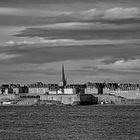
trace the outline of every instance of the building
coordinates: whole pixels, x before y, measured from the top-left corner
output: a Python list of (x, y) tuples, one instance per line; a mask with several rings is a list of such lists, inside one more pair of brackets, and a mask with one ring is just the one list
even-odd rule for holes
[(86, 94), (98, 94), (98, 87), (97, 89), (94, 83), (87, 82), (89, 83), (86, 84), (85, 93)]
[(14, 87), (13, 90), (14, 95), (15, 94), (19, 94), (19, 88), (18, 87)]
[(48, 88), (49, 88), (48, 94), (57, 94), (57, 92), (59, 88), (58, 84), (48, 84)]
[(11, 87), (7, 84), (3, 84), (1, 87), (1, 90), (2, 94), (7, 95), (9, 92), (9, 88)]
[(11, 91), (11, 92), (15, 94), (19, 94), (20, 85), (18, 84), (12, 84), (10, 85)]
[(2, 87), (0, 85), (0, 96), (2, 93)]
[(43, 82), (39, 82), (32, 84), (28, 85), (28, 90), (29, 94), (47, 94), (49, 91), (48, 85), (46, 84), (41, 83)]
[(89, 87), (85, 88), (85, 94), (98, 94), (98, 89), (95, 87)]
[(71, 84), (66, 86), (68, 87), (66, 88), (74, 88), (74, 89), (77, 95), (78, 94), (84, 94), (85, 92), (86, 84)]
[(66, 88), (60, 88), (57, 90), (57, 94), (70, 94), (68, 95), (72, 94), (76, 94), (76, 88), (64, 87)]
[(21, 87), (20, 84), (13, 84), (7, 85), (9, 84), (3, 84), (0, 89), (1, 90), (1, 94), (19, 94), (20, 88)]
[(57, 90), (55, 89), (50, 89), (48, 92), (48, 94), (57, 94)]
[(23, 85), (25, 86), (20, 86), (19, 89), (19, 94), (22, 93), (28, 93), (28, 86), (27, 86)]
[(104, 88), (103, 89), (103, 94), (109, 94), (110, 93), (110, 89), (106, 87)]
[(76, 94), (76, 88), (64, 88), (64, 94)]
[(106, 93), (110, 94), (114, 94), (112, 95), (123, 97), (127, 99), (140, 99), (140, 86), (139, 84), (125, 83), (120, 83), (122, 84), (118, 83), (107, 83), (104, 88), (103, 90), (103, 94), (108, 94)]

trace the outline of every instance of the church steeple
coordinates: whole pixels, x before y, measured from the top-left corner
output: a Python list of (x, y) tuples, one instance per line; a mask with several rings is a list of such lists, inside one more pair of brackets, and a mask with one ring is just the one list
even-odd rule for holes
[(67, 84), (66, 78), (65, 75), (64, 65), (62, 63), (62, 78), (63, 86), (66, 86)]

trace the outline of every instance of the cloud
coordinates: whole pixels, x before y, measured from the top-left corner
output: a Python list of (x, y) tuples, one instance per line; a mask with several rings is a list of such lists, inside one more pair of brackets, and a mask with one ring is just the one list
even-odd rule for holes
[(83, 11), (73, 12), (71, 15), (71, 16), (76, 17), (83, 20), (88, 20), (97, 18), (101, 17), (103, 13), (102, 12), (102, 11), (96, 9), (96, 8), (92, 8), (94, 9), (91, 9)]
[(140, 59), (133, 59), (123, 60), (123, 59), (115, 61), (112, 63), (111, 61), (112, 57), (106, 57), (102, 58), (98, 58), (91, 60), (92, 59), (75, 60), (69, 60), (61, 62), (47, 63), (44, 64), (39, 66), (37, 69), (44, 70), (48, 69), (46, 68), (48, 67), (52, 69), (54, 68), (56, 69), (60, 69), (56, 66), (61, 65), (61, 63), (67, 64), (66, 65), (67, 69), (70, 71), (77, 71), (83, 70), (83, 72), (89, 73), (98, 72), (98, 70), (112, 70), (113, 73), (113, 71), (126, 72), (136, 72), (140, 73)]
[[(56, 76), (61, 78), (60, 74), (61, 72), (61, 65), (63, 62), (66, 66), (66, 72), (75, 79), (87, 79), (93, 76), (94, 78), (99, 79), (107, 78), (134, 79), (139, 79), (139, 69), (140, 59), (134, 57), (139, 54), (140, 46), (139, 48), (140, 40), (139, 41), (140, 33), (140, 5), (138, 0), (121, 0), (123, 1), (108, 0), (105, 3), (104, 0), (92, 0), (82, 1), (80, 0), (76, 1), (60, 0), (60, 3), (56, 0), (46, 1), (41, 2), (36, 0), (27, 0), (20, 2), (16, 0), (12, 2), (5, 0), (6, 2), (0, 1), (0, 25), (1, 29), (0, 38), (0, 61), (1, 65), (0, 74), (1, 78), (14, 79), (34, 79), (44, 78), (45, 80), (51, 79)], [(17, 33), (17, 37), (13, 35)], [(122, 75), (128, 75), (125, 77)]]
[[(33, 25), (52, 24), (56, 23), (71, 22), (88, 22), (88, 21), (92, 22), (99, 21), (114, 20), (118, 20), (123, 19), (121, 20), (134, 19), (140, 19), (140, 8), (136, 7), (123, 7), (103, 8), (94, 8), (83, 10), (67, 10), (64, 8), (65, 10), (58, 9), (60, 8), (54, 9), (59, 5), (55, 5), (57, 6), (51, 8), (47, 7), (48, 8), (43, 8), (39, 7), (39, 8), (34, 7), (30, 8), (29, 7), (17, 8), (4, 7), (0, 7), (0, 17), (2, 20), (1, 22), (0, 20), (0, 25), (13, 25), (11, 26), (17, 25), (21, 26), (28, 25), (32, 26)], [(9, 22), (10, 21), (6, 19), (10, 19), (11, 20), (10, 24)]]
[(29, 81), (33, 81), (37, 80), (46, 81), (47, 78), (47, 82), (49, 81), (54, 82), (54, 81), (58, 82), (61, 78), (61, 67), (63, 63), (65, 66), (66, 75), (69, 81), (77, 82), (77, 81), (81, 83), (89, 81), (101, 81), (105, 80), (116, 81), (127, 81), (132, 80), (139, 81), (140, 67), (138, 64), (140, 63), (140, 59), (139, 58), (133, 59), (123, 60), (125, 59), (119, 59), (113, 62), (111, 62), (112, 57), (103, 57), (99, 58), (91, 59), (69, 60), (55, 62), (51, 62), (36, 64), (29, 63), (15, 64), (10, 66), (8, 65), (3, 66), (1, 72), (3, 71), (4, 75), (7, 72), (10, 77), (17, 78), (17, 76), (20, 80)]
[[(135, 56), (139, 56), (140, 49), (139, 44), (136, 44), (133, 42), (130, 43), (127, 39), (128, 43), (122, 44), (115, 44), (118, 43), (122, 43), (117, 40), (117, 42), (111, 42), (107, 42), (111, 44), (104, 43), (101, 39), (96, 41), (97, 40), (89, 40), (92, 42), (88, 42), (86, 39), (87, 42), (78, 42), (78, 40), (58, 40), (60, 41), (53, 39), (55, 40), (51, 40), (51, 43), (45, 43), (31, 44), (27, 44), (7, 46), (0, 47), (0, 51), (1, 53), (14, 54), (19, 54), (23, 57), (19, 57), (18, 59), (13, 59), (15, 60), (6, 63), (10, 64), (10, 65), (14, 64), (27, 63), (34, 63), (41, 64), (47, 62), (55, 62), (69, 60), (91, 59), (95, 59), (97, 58), (109, 56), (114, 58), (111, 62), (114, 62), (114, 59), (117, 60), (126, 60), (135, 58)], [(85, 44), (92, 44), (90, 45), (83, 45)], [(45, 42), (46, 42), (47, 38), (46, 41), (44, 38)], [(82, 41), (84, 41), (83, 40), (79, 40)]]
[(111, 21), (104, 21), (103, 23), (103, 20), (99, 22), (91, 21), (69, 22), (62, 22), (58, 23), (46, 24), (34, 26), (29, 27), (24, 29), (19, 32), (18, 32), (13, 36), (20, 37), (43, 37), (57, 39), (81, 39), (99, 39), (97, 38), (104, 39), (117, 39), (115, 38), (124, 39), (128, 39), (139, 38), (140, 31), (139, 33), (140, 26), (139, 21), (134, 21), (129, 19), (128, 21), (119, 20), (117, 21), (109, 20)]
[[(77, 11), (72, 12), (66, 15), (70, 18), (72, 18), (72, 17), (77, 19), (77, 21), (94, 21), (99, 20), (97, 21), (108, 20), (115, 20), (126, 19), (124, 20), (129, 19), (135, 19), (140, 18), (140, 8), (138, 7), (114, 7), (110, 8), (92, 8), (87, 10)], [(65, 18), (65, 13), (63, 13), (63, 14)], [(59, 16), (58, 17), (59, 19)]]
[(4, 53), (0, 53), (0, 61), (5, 60), (7, 60), (18, 57), (18, 55), (16, 54), (10, 54)]
[[(37, 74), (43, 75), (50, 78), (54, 78), (54, 76), (58, 78), (56, 81), (59, 81), (60, 77), (61, 73), (61, 67), (63, 63), (65, 66), (66, 76), (67, 74), (68, 79), (72, 79), (75, 82), (79, 81), (84, 82), (86, 82), (90, 80), (101, 80), (106, 79), (104, 80), (119, 81), (127, 80), (128, 81), (134, 79), (139, 81), (140, 67), (139, 65), (140, 59), (128, 60), (127, 61), (123, 60), (118, 60), (112, 63), (107, 63), (105, 62), (113, 58), (109, 57), (100, 58), (92, 59), (91, 59), (71, 60), (62, 61), (56, 62), (47, 63), (39, 64), (24, 64), (16, 66), (16, 68), (12, 69), (13, 73), (14, 71), (17, 73), (22, 73), (23, 75), (27, 75), (30, 73), (34, 75)], [(121, 66), (126, 65), (123, 67)], [(24, 72), (23, 70), (24, 68)]]
[(107, 19), (121, 19), (136, 18), (140, 18), (140, 9), (135, 7), (133, 8), (129, 8), (115, 7), (117, 8), (112, 8), (105, 11), (104, 12), (104, 18)]
[(0, 15), (15, 15), (20, 14), (18, 13), (22, 11), (21, 10), (17, 8), (4, 7), (0, 7)]
[(140, 59), (130, 59), (126, 60), (120, 59), (113, 62), (110, 61), (114, 58), (112, 57), (107, 57), (107, 56), (105, 57), (97, 58), (93, 59), (89, 59), (71, 60), (67, 60), (56, 62), (50, 62), (37, 64), (33, 64), (29, 63), (30, 64), (23, 63), (25, 64), (19, 64), (15, 70), (20, 71), (22, 71), (24, 68), (24, 72), (33, 71), (45, 73), (45, 71), (50, 71), (58, 73), (60, 73), (61, 65), (64, 64), (68, 72), (75, 74), (91, 74), (100, 72), (105, 70), (109, 72), (113, 71), (111, 72), (129, 72), (136, 73), (134, 72), (140, 73)]
[(78, 14), (74, 16), (78, 16), (79, 14), (79, 17), (85, 19), (85, 20), (89, 20), (93, 19), (94, 20), (99, 19), (97, 20), (102, 19), (112, 20), (123, 19), (139, 18), (140, 18), (140, 9), (137, 7), (131, 7), (127, 8), (123, 7), (113, 7), (115, 8), (105, 9), (90, 9), (86, 11), (84, 11), (77, 13)]
[[(32, 26), (32, 29), (53, 30), (129, 30), (127, 29), (132, 30), (139, 28), (140, 28), (140, 25), (138, 24), (128, 24), (122, 25), (105, 23), (97, 22), (91, 23), (93, 22), (67, 22), (65, 23), (66, 22), (62, 23), (48, 24), (44, 25)], [(28, 29), (29, 28), (25, 29), (28, 30)]]
[(12, 40), (5, 43), (2, 43), (1, 46), (12, 46), (17, 45), (19, 46), (24, 45), (24, 46), (25, 48), (26, 46), (25, 45), (28, 45), (27, 47), (35, 47), (37, 47), (32, 45), (36, 44), (42, 44), (42, 47), (48, 47), (65, 46), (76, 46), (93, 45), (116, 45), (125, 44), (123, 45), (130, 44), (128, 45), (133, 44), (140, 44), (140, 40), (139, 39), (135, 39), (115, 40), (100, 39), (96, 40), (83, 40), (67, 39), (47, 39), (39, 37), (34, 37), (36, 38), (27, 39), (29, 40), (19, 41), (14, 41)]
[(26, 40), (20, 41), (15, 41), (11, 40), (5, 43), (1, 43), (6, 46), (8, 45), (8, 46), (21, 45), (27, 45), (39, 43), (36, 41), (30, 41)]
[(0, 15), (13, 15), (28, 16), (32, 16), (39, 17), (37, 16), (41, 17), (52, 16), (57, 16), (65, 14), (65, 15), (69, 15), (71, 12), (64, 11), (60, 11), (46, 10), (45, 8), (41, 9), (33, 7), (32, 8), (28, 8), (24, 7), (25, 8), (20, 8), (4, 7), (0, 7)]
[(112, 63), (102, 63), (102, 62), (97, 65), (97, 68), (100, 69), (106, 69), (114, 71), (123, 72), (129, 72), (136, 73), (134, 72), (139, 73), (140, 73), (140, 64), (139, 66), (140, 62), (140, 59), (130, 59), (126, 60), (123, 59), (119, 60), (118, 60)]
[[(9, 25), (12, 26), (24, 26), (31, 25), (29, 26), (36, 25), (49, 24), (62, 23), (66, 23), (70, 22), (71, 25), (74, 22), (94, 22), (98, 21), (101, 22), (108, 21), (112, 21), (112, 20), (117, 22), (119, 20), (124, 20), (123, 22), (126, 22), (124, 21), (129, 19), (133, 19), (133, 21), (134, 22), (139, 23), (140, 17), (140, 8), (138, 7), (123, 7), (103, 8), (99, 8), (94, 6), (93, 8), (89, 9), (76, 10), (77, 9), (75, 8), (71, 8), (68, 10), (65, 8), (59, 9), (58, 6), (59, 8), (58, 4), (53, 7), (52, 5), (50, 9), (49, 6), (41, 8), (41, 7), (35, 8), (37, 7), (31, 7), (33, 8), (27, 7), (20, 8), (0, 7), (0, 19), (1, 17), (0, 25), (3, 26)], [(138, 21), (134, 21), (135, 18)], [(61, 7), (63, 7), (63, 6), (59, 6)], [(74, 9), (76, 9), (75, 10), (71, 10)], [(128, 21), (131, 22), (132, 22), (132, 21)], [(10, 19), (10, 23), (9, 21)]]
[(43, 44), (47, 45), (48, 43), (48, 47), (51, 46), (57, 46), (58, 44), (58, 46), (62, 44), (64, 45), (66, 43), (67, 45), (67, 42), (69, 46), (70, 44), (75, 42), (75, 40), (67, 39), (45, 39), (40, 37), (37, 37), (29, 39), (27, 37), (27, 40), (19, 41), (15, 41), (11, 40), (7, 42), (1, 43), (2, 46), (11, 46), (18, 45), (16, 46), (20, 45), (18, 46), (23, 45), (30, 45), (39, 44)]
[(127, 19), (140, 18), (140, 8), (136, 7), (128, 7), (130, 8), (126, 7), (128, 8), (124, 7), (112, 7), (114, 8), (106, 9), (99, 9), (93, 8), (95, 9), (90, 9), (88, 10), (75, 13), (72, 13), (72, 16), (85, 20), (89, 20), (89, 21), (91, 20), (93, 21), (96, 20), (94, 21), (99, 20), (112, 20)]

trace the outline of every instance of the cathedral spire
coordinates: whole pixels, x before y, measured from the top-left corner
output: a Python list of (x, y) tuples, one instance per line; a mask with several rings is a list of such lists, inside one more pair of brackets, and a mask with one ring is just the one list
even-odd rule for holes
[(65, 77), (65, 73), (64, 66), (62, 63), (62, 78), (63, 86), (66, 86), (67, 82)]

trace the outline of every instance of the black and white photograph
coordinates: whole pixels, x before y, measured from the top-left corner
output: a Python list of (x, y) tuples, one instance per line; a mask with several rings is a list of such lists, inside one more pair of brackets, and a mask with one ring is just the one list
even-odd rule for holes
[(0, 140), (140, 140), (140, 0), (0, 0)]

